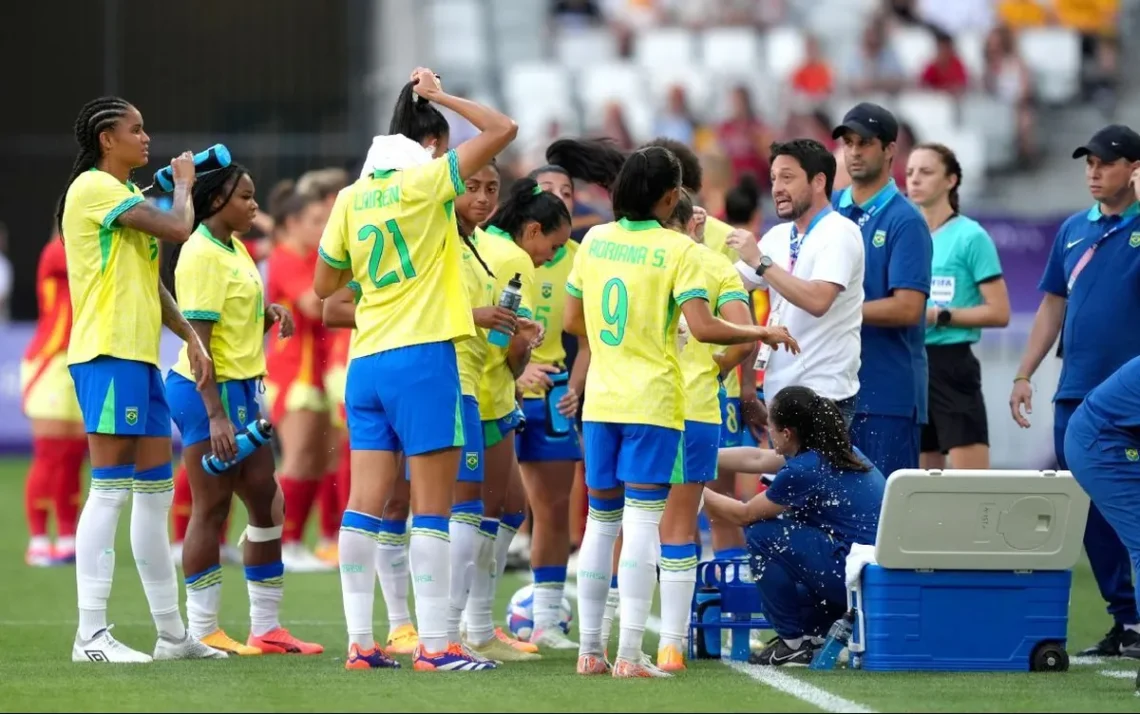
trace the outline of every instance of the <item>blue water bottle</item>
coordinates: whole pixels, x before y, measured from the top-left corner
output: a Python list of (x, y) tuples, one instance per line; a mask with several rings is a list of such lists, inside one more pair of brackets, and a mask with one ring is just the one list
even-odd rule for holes
[[(516, 273), (501, 294), (498, 306), (505, 308), (516, 314), (521, 304), (521, 274)], [(506, 347), (509, 343), (512, 335), (495, 329), (488, 334), (488, 340), (491, 344), (501, 347)]]
[(246, 426), (244, 430), (236, 435), (237, 455), (235, 460), (231, 462), (223, 462), (213, 454), (204, 455), (202, 459), (203, 468), (212, 475), (219, 475), (243, 460), (259, 447), (268, 442), (272, 435), (273, 429), (272, 425), (266, 419), (257, 419)]
[(835, 668), (840, 654), (849, 643), (853, 629), (854, 619), (854, 611), (848, 610), (843, 616), (832, 625), (824, 644), (811, 661), (810, 669), (817, 670), (830, 670)]
[[(231, 161), (231, 154), (226, 146), (218, 143), (194, 155), (193, 159), (197, 175), (217, 170), (230, 166)], [(154, 176), (154, 184), (158, 185), (163, 191), (168, 192), (172, 191), (174, 187), (173, 180), (173, 170), (169, 164), (158, 171)]]
[(547, 432), (549, 436), (557, 438), (566, 436), (571, 431), (573, 424), (571, 419), (562, 414), (558, 407), (560, 402), (567, 392), (569, 375), (567, 371), (549, 375), (553, 385), (547, 393)]

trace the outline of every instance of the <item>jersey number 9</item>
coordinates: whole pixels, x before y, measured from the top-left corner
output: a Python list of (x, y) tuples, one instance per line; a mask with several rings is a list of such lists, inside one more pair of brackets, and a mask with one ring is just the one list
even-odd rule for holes
[(373, 225), (365, 225), (358, 231), (358, 239), (362, 241), (374, 239), (368, 262), (368, 271), (369, 277), (375, 288), (379, 289), (398, 283), (402, 279), (406, 280), (414, 278), (417, 274), (412, 262), (406, 242), (395, 219), (384, 222), (384, 226), (390, 235), (399, 257), (402, 278), (395, 269), (387, 271), (382, 276), (379, 273), (385, 248), (386, 237), (383, 228)]
[(603, 286), (601, 311), (603, 320), (609, 327), (600, 331), (600, 337), (603, 343), (610, 346), (619, 346), (623, 340), (628, 316), (628, 293), (624, 282), (619, 278), (611, 278)]

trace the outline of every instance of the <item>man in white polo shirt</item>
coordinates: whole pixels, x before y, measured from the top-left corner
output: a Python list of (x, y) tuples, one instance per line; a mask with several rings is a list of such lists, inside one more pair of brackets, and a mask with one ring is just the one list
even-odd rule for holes
[(773, 196), (778, 216), (786, 222), (772, 228), (758, 242), (746, 231), (736, 231), (725, 241), (741, 256), (736, 266), (748, 288), (767, 287), (770, 293), (769, 325), (781, 324), (797, 337), (801, 350), (798, 355), (761, 347), (756, 367), (765, 369), (764, 392), (770, 399), (786, 386), (803, 385), (836, 402), (849, 426), (853, 417), (859, 385), (864, 265), (864, 244), (858, 225), (832, 210), (830, 198), (836, 171), (836, 158), (821, 144), (813, 140), (798, 139), (772, 145), (770, 160)]

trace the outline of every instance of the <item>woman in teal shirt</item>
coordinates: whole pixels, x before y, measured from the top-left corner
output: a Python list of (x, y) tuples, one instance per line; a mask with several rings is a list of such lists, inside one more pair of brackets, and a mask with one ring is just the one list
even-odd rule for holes
[(989, 469), (988, 427), (982, 388), (980, 364), (970, 347), (980, 339), (983, 327), (1005, 327), (1009, 322), (1010, 304), (1000, 262), (993, 240), (979, 223), (959, 213), (958, 193), (962, 179), (961, 167), (954, 153), (944, 145), (928, 143), (914, 147), (907, 164), (907, 196), (920, 208), (933, 238), (932, 280), (927, 310), (926, 349), (929, 367), (929, 415), (921, 437), (920, 468), (945, 468), (947, 453), (953, 469)]

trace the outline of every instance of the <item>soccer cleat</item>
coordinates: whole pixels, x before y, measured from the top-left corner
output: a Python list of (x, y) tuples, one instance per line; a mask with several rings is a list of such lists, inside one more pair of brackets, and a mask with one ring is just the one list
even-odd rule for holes
[(202, 659), (224, 659), (228, 657), (228, 653), (206, 645), (194, 638), (187, 632), (183, 639), (179, 641), (173, 641), (160, 635), (156, 643), (153, 655), (154, 661), (173, 660)]
[(578, 674), (585, 675), (601, 675), (610, 673), (611, 667), (603, 656), (594, 654), (583, 654), (579, 656), (576, 669)]
[(75, 564), (76, 552), (74, 546), (64, 547), (58, 545), (53, 548), (51, 558), (52, 564), (58, 566)]
[(152, 661), (152, 657), (144, 653), (133, 649), (116, 640), (110, 633), (113, 625), (98, 632), (90, 640), (84, 640), (77, 634), (73, 645), (72, 662), (120, 663), (148, 663)]
[(282, 544), (281, 555), (285, 571), (291, 573), (329, 572), (336, 569), (336, 565), (331, 565), (320, 559), (300, 543)]
[(671, 644), (660, 647), (657, 654), (657, 667), (664, 672), (674, 672), (686, 670), (686, 666), (682, 652), (677, 646)]
[(51, 545), (40, 547), (29, 545), (26, 551), (25, 557), (25, 561), (27, 565), (35, 567), (49, 567), (54, 565)]
[(531, 636), (529, 642), (538, 647), (559, 650), (565, 650), (578, 649), (579, 644), (569, 639), (558, 627), (550, 629), (535, 630)]
[(483, 658), (478, 658), (472, 653), (461, 645), (452, 642), (446, 649), (438, 653), (427, 653), (423, 648), (422, 644), (417, 646), (414, 656), (413, 666), (416, 671), (480, 671), (496, 669), (496, 664)]
[(503, 662), (528, 661), (538, 660), (543, 657), (535, 652), (528, 652), (515, 647), (493, 635), (488, 641), (476, 644), (468, 640), (467, 644), (471, 650), (485, 658), (496, 661)]
[(399, 627), (390, 634), (385, 649), (390, 654), (394, 654), (409, 655), (414, 653), (419, 643), (417, 631), (414, 624), (408, 623)]
[(618, 657), (615, 662), (612, 671), (612, 677), (617, 678), (668, 678), (674, 676), (654, 666), (647, 656), (643, 656), (639, 661), (635, 662)]
[(229, 637), (221, 628), (205, 636), (200, 638), (200, 642), (205, 645), (221, 651), (239, 656), (258, 656), (263, 654), (262, 650), (254, 646), (245, 645)]
[[(1117, 623), (1105, 636), (1102, 640), (1094, 645), (1079, 652), (1077, 656), (1088, 657), (1094, 656), (1099, 657), (1117, 657), (1122, 655), (1125, 649), (1133, 650), (1140, 647), (1140, 634)], [(1130, 654), (1125, 656), (1135, 656)]]
[(749, 655), (749, 664), (771, 666), (806, 666), (810, 664), (817, 649), (808, 638), (804, 638), (798, 647), (794, 648), (790, 646), (781, 638), (777, 636), (771, 639), (761, 652)]
[(324, 650), (322, 645), (315, 643), (304, 642), (295, 637), (285, 627), (279, 627), (261, 636), (255, 636), (251, 633), (247, 641), (248, 646), (257, 648), (266, 654), (297, 654), (306, 655), (321, 654)]
[(349, 653), (345, 663), (345, 670), (361, 670), (382, 669), (386, 668), (397, 669), (402, 666), (397, 661), (388, 656), (378, 644), (374, 643), (373, 647), (369, 650), (361, 650), (358, 645), (354, 644), (350, 647)]
[(314, 554), (317, 558), (326, 563), (333, 566), (339, 566), (339, 547), (336, 541), (323, 542), (314, 550)]
[(500, 627), (495, 629), (494, 636), (501, 642), (513, 648), (525, 653), (538, 653), (538, 648), (535, 644), (528, 642), (524, 642), (512, 637), (508, 634)]

